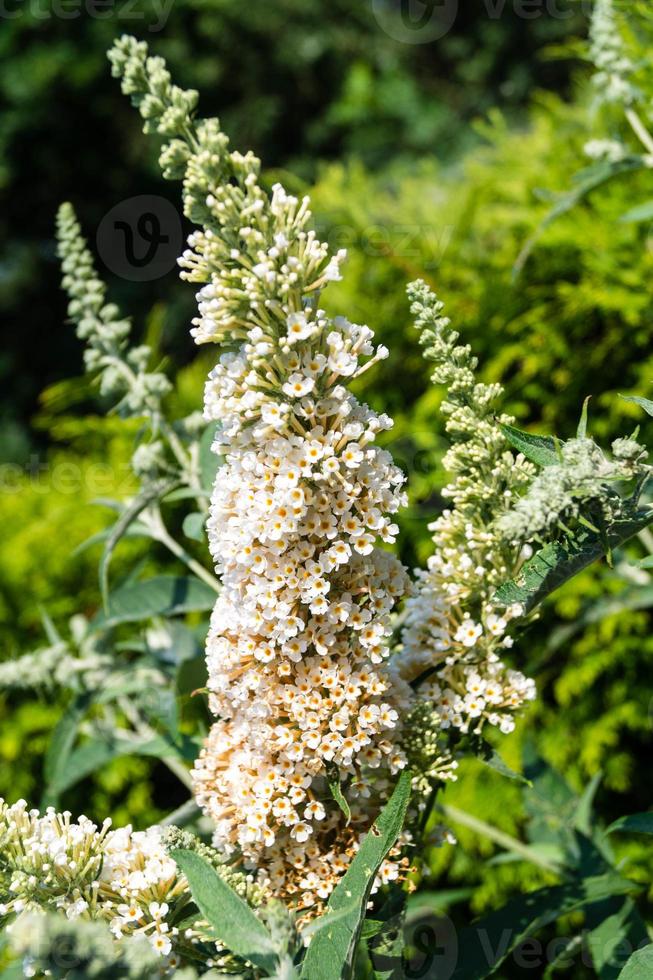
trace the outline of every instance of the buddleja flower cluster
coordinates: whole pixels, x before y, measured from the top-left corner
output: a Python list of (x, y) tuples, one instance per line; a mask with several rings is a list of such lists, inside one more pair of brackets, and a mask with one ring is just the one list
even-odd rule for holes
[(593, 10), (590, 31), (590, 57), (596, 69), (593, 81), (599, 99), (603, 102), (629, 106), (639, 99), (641, 94), (632, 81), (635, 66), (628, 54), (619, 29), (613, 0), (596, 0)]
[[(648, 167), (653, 166), (653, 138), (640, 114), (641, 110), (650, 117), (651, 113), (650, 99), (638, 84), (637, 60), (630, 54), (623, 32), (624, 25), (617, 15), (614, 0), (595, 0), (590, 29), (590, 45), (589, 56), (595, 70), (592, 80), (596, 104), (617, 112), (617, 122), (625, 120), (638, 139), (640, 153), (644, 148), (644, 154), (639, 157), (639, 164)], [(617, 164), (628, 159), (634, 161), (636, 157), (629, 143), (617, 133), (615, 137), (613, 118), (610, 136), (590, 140), (585, 146), (585, 154), (592, 159)]]
[(175, 924), (188, 916), (192, 899), (185, 879), (167, 853), (158, 827), (135, 833), (129, 826), (111, 830), (111, 820), (105, 820), (100, 829), (85, 816), (73, 821), (69, 812), (57, 813), (51, 807), (42, 816), (38, 810), (29, 810), (23, 799), (10, 806), (0, 800), (0, 878), (3, 892), (7, 897), (0, 908), (2, 918), (35, 911), (56, 911), (71, 919), (95, 919), (107, 922), (116, 939), (138, 938), (147, 940), (150, 946), (161, 958), (161, 967), (172, 972), (179, 964), (181, 955), (193, 954), (193, 947), (207, 942), (206, 935), (194, 928), (180, 928)]
[(127, 348), (131, 326), (129, 320), (122, 317), (117, 306), (107, 302), (105, 285), (96, 273), (92, 256), (82, 237), (80, 228), (71, 205), (67, 203), (61, 206), (57, 218), (57, 233), (63, 274), (63, 286), (70, 296), (68, 313), (77, 325), (77, 335), (86, 343), (84, 355), (87, 371), (99, 374), (102, 393), (119, 398), (119, 406), (129, 415), (147, 415), (155, 419), (162, 419), (161, 401), (171, 388), (169, 380), (161, 372), (147, 372), (146, 367), (151, 355), (150, 347), (144, 346)]
[(513, 576), (527, 553), (507, 543), (494, 524), (533, 477), (534, 469), (521, 455), (513, 455), (499, 427), (512, 421), (508, 416), (495, 417), (494, 405), (502, 390), (498, 384), (482, 384), (475, 379), (476, 362), (468, 346), (458, 344), (458, 336), (442, 313), (443, 305), (421, 280), (409, 286), (410, 305), (426, 356), (437, 364), (432, 380), (446, 388), (446, 396), (441, 406), (452, 445), (443, 462), (454, 478), (442, 493), (452, 504), (431, 526), (435, 548), (425, 570), (418, 571), (417, 593), (408, 600), (399, 661), (402, 676), (412, 683), (426, 703), (416, 707), (407, 743), (411, 758), (419, 757), (422, 770), (427, 767), (429, 752), (435, 772), (454, 777), (456, 767), (447, 750), (447, 734), (480, 734), (487, 724), (507, 733), (514, 729), (514, 714), (535, 695), (535, 684), (518, 671), (507, 667), (501, 658), (513, 642), (508, 627), (524, 614), (520, 606), (498, 609), (491, 598), (500, 583)]
[(612, 443), (612, 458), (608, 458), (601, 448), (591, 439), (582, 437), (570, 440), (559, 445), (559, 462), (545, 467), (533, 481), (528, 490), (498, 522), (498, 530), (513, 542), (530, 542), (537, 538), (550, 537), (558, 530), (566, 531), (569, 524), (581, 518), (594, 521), (602, 528), (624, 517), (628, 502), (617, 493), (615, 484), (645, 477), (649, 469), (645, 462), (647, 450), (633, 439), (619, 438)]
[[(106, 820), (100, 828), (83, 815), (74, 822), (69, 812), (59, 813), (50, 808), (42, 815), (21, 800), (11, 806), (0, 800), (0, 889), (3, 896), (0, 917), (13, 920), (9, 931), (21, 931), (20, 918), (31, 913), (55, 912), (71, 920), (96, 920), (107, 923), (114, 938), (121, 940), (120, 946), (123, 950), (131, 939), (145, 941), (158, 958), (158, 965), (163, 973), (172, 973), (184, 959), (201, 960), (207, 957), (217, 965), (230, 965), (233, 957), (211, 941), (207, 929), (178, 925), (192, 913), (192, 900), (186, 880), (167, 851), (167, 847), (179, 845), (179, 831), (164, 831), (155, 827), (136, 833), (129, 826), (111, 831), (111, 820)], [(255, 905), (264, 895), (242, 875), (220, 865), (213, 851), (213, 865), (240, 894)]]
[(140, 442), (132, 456), (132, 466), (137, 475), (147, 478), (180, 472), (191, 485), (197, 485), (195, 450), (184, 445), (194, 440), (203, 426), (202, 414), (194, 412), (173, 427), (166, 419), (164, 400), (172, 389), (171, 381), (161, 372), (147, 369), (153, 353), (147, 344), (130, 345), (131, 324), (115, 304), (107, 301), (107, 288), (99, 276), (71, 204), (63, 203), (57, 215), (58, 252), (63, 272), (62, 285), (69, 297), (68, 314), (76, 326), (77, 336), (85, 342), (84, 357), (86, 370), (97, 378), (101, 394), (116, 401), (116, 409), (123, 417), (146, 418), (150, 424), (149, 440)]
[[(210, 548), (224, 587), (213, 613), (207, 647), (210, 706), (217, 718), (195, 770), (196, 799), (216, 823), (215, 845), (229, 852), (236, 849), (270, 881), (273, 891), (301, 907), (318, 907), (327, 897), (353, 854), (373, 815), (365, 772), (381, 769), (374, 783), (377, 799), (406, 760), (397, 743), (399, 717), (409, 704), (410, 690), (385, 663), (392, 606), (408, 587), (405, 570), (379, 543), (392, 543), (398, 530), (392, 518), (404, 501), (403, 476), (374, 441), (392, 422), (360, 403), (345, 387), (388, 352), (372, 345), (373, 331), (341, 317), (330, 318), (320, 306), (320, 291), (338, 275), (344, 252), (332, 256), (309, 227), (308, 199), (299, 200), (275, 184), (270, 197), (259, 185), (259, 160), (231, 152), (216, 120), (193, 123), (187, 115), (195, 97), (174, 88), (160, 59), (147, 58), (145, 46), (125, 37), (110, 54), (114, 69), (151, 128), (174, 137), (161, 154), (166, 173), (183, 177), (186, 214), (204, 227), (192, 235), (181, 263), (184, 278), (201, 285), (193, 334), (198, 343), (215, 342), (224, 349), (206, 387), (205, 416), (220, 423), (213, 449), (227, 460), (216, 480), (208, 525)], [(327, 790), (330, 769), (339, 772), (352, 813), (349, 825)], [(391, 862), (382, 875), (397, 874)]]
[[(0, 663), (0, 690), (7, 693), (27, 689), (46, 691), (63, 688), (77, 693), (103, 690), (105, 696), (124, 682), (124, 665), (116, 661), (115, 655), (107, 650), (99, 637), (90, 627), (86, 617), (78, 613), (69, 620), (70, 637), (66, 639), (53, 635), (51, 644), (17, 658)], [(140, 662), (132, 661), (129, 666), (130, 677), (136, 688), (139, 684), (142, 689), (162, 688), (167, 682), (165, 674), (154, 665), (144, 660)]]

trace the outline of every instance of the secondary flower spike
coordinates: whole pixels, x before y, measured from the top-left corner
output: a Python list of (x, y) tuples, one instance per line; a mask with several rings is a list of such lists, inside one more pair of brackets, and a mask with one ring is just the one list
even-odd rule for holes
[[(432, 705), (435, 726), (444, 734), (451, 730), (479, 734), (485, 725), (497, 726), (504, 734), (513, 730), (515, 712), (535, 696), (535, 682), (503, 663), (502, 653), (513, 644), (508, 624), (524, 614), (518, 605), (498, 610), (491, 599), (499, 584), (516, 573), (525, 555), (521, 543), (509, 542), (496, 526), (534, 475), (534, 467), (521, 456), (512, 454), (499, 424), (514, 421), (508, 416), (495, 417), (494, 405), (502, 391), (500, 385), (480, 383), (476, 376), (477, 363), (468, 346), (458, 344), (458, 335), (442, 313), (443, 305), (425, 284), (419, 280), (408, 287), (412, 311), (427, 358), (435, 362), (433, 381), (446, 389), (442, 409), (451, 446), (442, 462), (453, 478), (442, 494), (452, 503), (431, 526), (435, 548), (425, 570), (419, 570), (416, 592), (408, 601), (403, 638), (402, 675), (419, 688), (419, 695)], [(420, 726), (424, 727), (424, 708), (420, 707)]]

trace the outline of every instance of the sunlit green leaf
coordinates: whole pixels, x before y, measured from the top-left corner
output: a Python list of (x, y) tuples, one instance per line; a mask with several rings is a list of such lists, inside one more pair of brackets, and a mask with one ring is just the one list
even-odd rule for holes
[(620, 395), (621, 399), (627, 402), (635, 404), (644, 409), (644, 410), (648, 415), (653, 416), (653, 401), (647, 398), (639, 396), (630, 396)]
[(347, 909), (348, 915), (335, 919), (316, 935), (310, 943), (303, 965), (301, 974), (302, 980), (338, 980), (349, 975), (370, 892), (379, 867), (401, 831), (411, 791), (411, 774), (405, 771), (401, 775), (390, 799), (370, 831), (366, 836), (349, 868), (332, 893), (325, 917), (332, 911), (337, 912)]
[(541, 467), (557, 464), (560, 460), (556, 441), (553, 437), (536, 435), (523, 431), (511, 425), (501, 424), (501, 430), (511, 446), (532, 462)]
[(494, 601), (504, 604), (521, 603), (528, 612), (540, 604), (554, 591), (589, 565), (606, 554), (606, 543), (611, 550), (619, 547), (653, 521), (653, 510), (634, 512), (631, 518), (617, 521), (602, 535), (585, 528), (580, 529), (573, 539), (548, 543), (526, 562), (515, 579), (504, 584), (495, 592)]
[(268, 975), (275, 970), (278, 958), (270, 934), (248, 905), (243, 901), (202, 857), (193, 851), (182, 849), (175, 849), (170, 853), (188, 880), (193, 898), (201, 913), (209, 923), (218, 939), (230, 950), (262, 969)]

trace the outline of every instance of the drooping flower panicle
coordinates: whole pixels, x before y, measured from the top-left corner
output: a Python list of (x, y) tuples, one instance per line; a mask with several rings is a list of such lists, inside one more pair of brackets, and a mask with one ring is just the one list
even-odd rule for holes
[[(319, 905), (327, 897), (375, 815), (364, 776), (367, 769), (384, 770), (375, 781), (375, 805), (406, 760), (397, 742), (399, 719), (412, 694), (387, 660), (391, 608), (408, 587), (405, 569), (380, 545), (393, 542), (398, 529), (392, 519), (404, 501), (403, 476), (374, 440), (392, 422), (360, 403), (346, 387), (388, 352), (373, 345), (371, 329), (328, 314), (320, 307), (320, 290), (339, 275), (344, 252), (332, 255), (311, 229), (308, 199), (298, 200), (277, 183), (268, 195), (259, 182), (259, 160), (231, 151), (216, 119), (196, 122), (189, 115), (195, 98), (173, 87), (161, 59), (148, 58), (145, 45), (123, 38), (110, 54), (114, 70), (151, 128), (172, 138), (161, 154), (166, 175), (183, 178), (185, 213), (203, 228), (193, 233), (181, 261), (182, 277), (201, 285), (193, 334), (197, 343), (216, 342), (223, 350), (206, 387), (205, 416), (220, 424), (213, 449), (225, 458), (214, 485), (208, 529), (210, 548), (224, 587), (212, 615), (207, 650), (211, 710), (218, 716), (194, 772), (197, 800), (216, 822), (215, 846), (238, 851), (270, 881), (275, 892), (303, 907)], [(352, 813), (349, 826), (327, 789), (327, 776), (334, 768), (344, 782)]]

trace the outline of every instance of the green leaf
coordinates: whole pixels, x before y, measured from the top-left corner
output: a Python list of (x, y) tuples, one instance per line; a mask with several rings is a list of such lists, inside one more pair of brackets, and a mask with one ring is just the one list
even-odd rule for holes
[(39, 607), (39, 615), (49, 643), (54, 646), (62, 642), (62, 638), (46, 609), (40, 606)]
[(178, 485), (179, 480), (157, 480), (143, 489), (123, 510), (107, 538), (99, 566), (99, 578), (101, 594), (105, 608), (108, 607), (108, 577), (109, 565), (116, 546), (121, 538), (132, 523), (153, 501), (164, 495)]
[(532, 462), (541, 467), (557, 464), (559, 459), (557, 440), (550, 436), (540, 436), (525, 432), (511, 425), (501, 424), (500, 428), (507, 440), (515, 449)]
[[(586, 927), (590, 927), (585, 941), (592, 958), (593, 966), (600, 980), (617, 980), (620, 970), (631, 951), (649, 943), (646, 927), (632, 899), (612, 899), (588, 909)], [(597, 925), (592, 928), (592, 920), (596, 921)]]
[[(361, 939), (368, 939), (377, 935), (382, 931), (386, 924), (380, 920), (374, 919), (365, 919), (362, 925), (361, 932)], [(320, 917), (325, 920), (326, 925), (328, 921), (325, 916)]]
[(624, 816), (618, 819), (607, 828), (606, 834), (617, 832), (624, 832), (648, 834), (653, 834), (653, 812), (646, 812), (632, 815)]
[(215, 438), (216, 430), (216, 424), (210, 424), (202, 435), (199, 445), (200, 482), (205, 491), (210, 492), (214, 485), (217, 472), (224, 461), (223, 457), (216, 454), (212, 451), (211, 447)]
[(550, 872), (559, 873), (559, 864), (550, 859), (551, 848), (547, 849), (547, 853), (543, 854), (542, 849), (535, 845), (527, 844), (481, 819), (451, 805), (439, 804), (439, 810), (446, 818), (463, 825), (477, 833), (490, 839), (500, 846), (515, 855), (517, 859), (526, 860), (541, 867)]
[(562, 947), (553, 960), (547, 966), (543, 976), (543, 980), (552, 980), (559, 969), (566, 968), (569, 964), (569, 958), (572, 957), (583, 948), (583, 936), (575, 935), (561, 940)]
[(173, 849), (171, 855), (187, 879), (194, 900), (202, 916), (207, 919), (218, 939), (230, 950), (270, 974), (276, 969), (278, 957), (270, 934), (251, 909), (226, 883), (204, 859), (194, 852), (186, 849)]
[[(349, 868), (332, 893), (326, 913), (327, 927), (318, 932), (310, 943), (301, 971), (301, 980), (337, 980), (349, 976), (357, 943), (359, 938), (371, 889), (378, 870), (383, 860), (396, 841), (402, 828), (411, 792), (411, 774), (405, 770), (400, 776), (390, 799), (370, 831), (366, 836)], [(347, 908), (347, 914), (329, 923), (328, 918), (331, 912), (337, 913)]]
[(65, 710), (54, 730), (49, 742), (44, 762), (43, 772), (45, 787), (41, 803), (42, 807), (56, 804), (60, 791), (60, 786), (70, 768), (69, 762), (80, 724), (93, 701), (93, 695), (85, 693), (76, 698)]
[(632, 955), (619, 975), (619, 980), (650, 980), (653, 975), (653, 946), (649, 945), (637, 951)]
[(505, 583), (495, 592), (494, 601), (501, 604), (521, 603), (527, 612), (539, 605), (554, 591), (593, 562), (606, 554), (606, 546), (614, 550), (653, 522), (653, 510), (634, 512), (631, 518), (616, 521), (604, 534), (596, 533), (584, 528), (580, 530), (573, 539), (548, 543), (526, 562), (515, 579)]
[(148, 756), (158, 758), (169, 756), (179, 756), (179, 751), (172, 742), (162, 737), (138, 740), (122, 738), (108, 739), (94, 739), (87, 741), (67, 756), (65, 766), (59, 769), (49, 788), (49, 792), (57, 797), (73, 786), (118, 758), (129, 756)]
[(139, 705), (148, 719), (157, 723), (163, 728), (168, 736), (174, 741), (177, 737), (179, 730), (179, 715), (176, 695), (174, 690), (151, 688), (142, 692), (139, 701)]
[(215, 603), (216, 593), (210, 586), (193, 577), (156, 576), (149, 579), (120, 587), (110, 594), (107, 612), (97, 614), (92, 624), (95, 629), (108, 629), (125, 622), (135, 622), (158, 616), (172, 616), (191, 611), (206, 611), (212, 609)]
[(349, 805), (342, 791), (339, 775), (339, 771), (336, 765), (327, 766), (327, 780), (330, 793), (344, 815), (346, 819), (348, 825), (351, 818), (351, 813)]
[(644, 397), (638, 396), (628, 396), (620, 395), (619, 397), (624, 401), (638, 405), (645, 410), (648, 415), (653, 416), (653, 401)]
[(163, 503), (170, 503), (194, 499), (205, 499), (210, 497), (210, 493), (200, 488), (185, 486), (172, 491), (163, 498)]
[(421, 889), (408, 898), (407, 913), (409, 924), (422, 918), (429, 914), (440, 916), (447, 914), (452, 905), (469, 900), (474, 893), (474, 887), (441, 889), (437, 892), (432, 892)]
[(402, 954), (405, 945), (404, 936), (405, 908), (392, 921), (383, 923), (383, 929), (370, 938), (369, 945), (369, 954), (375, 973), (375, 980), (396, 980), (398, 966), (401, 974)]
[(184, 520), (182, 528), (185, 535), (189, 538), (200, 542), (204, 540), (204, 527), (205, 519), (204, 515), (198, 512), (194, 512), (187, 515)]
[(603, 773), (599, 770), (592, 778), (579, 799), (574, 816), (574, 826), (583, 834), (588, 837), (591, 836), (592, 828), (592, 814), (595, 797), (603, 777)]
[[(356, 899), (351, 899), (348, 905), (344, 906), (337, 911), (332, 911), (327, 915), (325, 914), (311, 920), (307, 925), (302, 928), (301, 933), (302, 940), (307, 944), (318, 933), (327, 928), (331, 928), (333, 924), (351, 915), (353, 910), (357, 909), (358, 905)], [(361, 931), (361, 938), (367, 938), (368, 935), (374, 935), (382, 929), (385, 923), (374, 920), (366, 920), (363, 924)], [(365, 928), (369, 921), (369, 933)]]
[(179, 697), (186, 698), (190, 696), (193, 692), (206, 687), (208, 679), (205, 655), (202, 654), (182, 662), (177, 670), (175, 680), (177, 693)]
[(485, 980), (503, 963), (510, 953), (526, 939), (564, 915), (615, 895), (624, 895), (632, 892), (635, 885), (615, 873), (610, 872), (599, 876), (581, 879), (573, 879), (560, 885), (543, 888), (512, 899), (500, 909), (477, 921), (462, 931), (459, 940), (459, 953), (458, 964), (451, 980)]
[(484, 755), (479, 756), (480, 761), (500, 774), (510, 779), (527, 786), (532, 786), (531, 782), (525, 776), (509, 767), (498, 753), (489, 746), (488, 747), (489, 751)]
[(653, 201), (648, 201), (633, 208), (620, 216), (619, 221), (625, 223), (637, 223), (650, 220), (653, 220)]
[(600, 162), (584, 169), (575, 174), (573, 178), (574, 186), (568, 191), (557, 195), (554, 206), (540, 223), (538, 227), (524, 245), (513, 267), (513, 277), (517, 277), (521, 272), (536, 243), (543, 231), (559, 217), (568, 212), (584, 199), (590, 192), (622, 173), (640, 169), (645, 166), (644, 157), (632, 155), (616, 162)]
[(577, 439), (585, 439), (587, 434), (588, 407), (591, 396), (587, 396), (584, 400), (581, 415), (577, 429), (577, 433), (576, 435)]
[[(71, 553), (71, 557), (75, 558), (96, 544), (107, 540), (113, 528), (109, 527), (92, 535), (79, 544)], [(151, 531), (141, 522), (135, 520), (124, 532), (122, 538), (145, 537), (151, 537)]]

